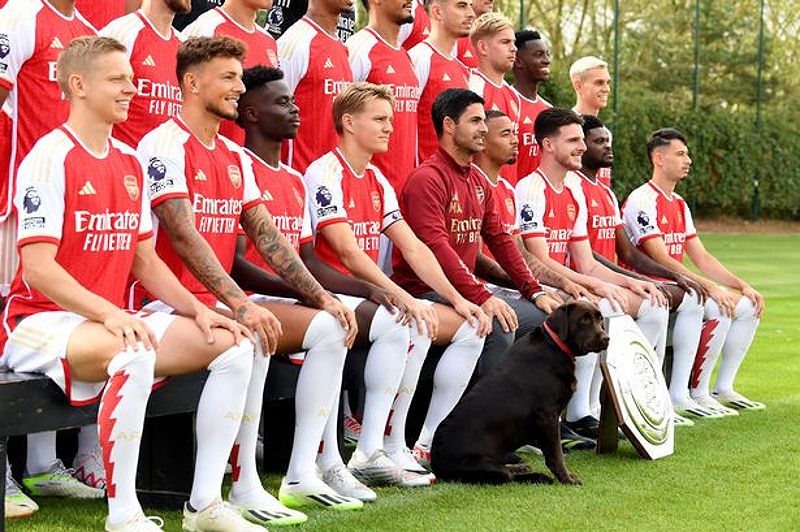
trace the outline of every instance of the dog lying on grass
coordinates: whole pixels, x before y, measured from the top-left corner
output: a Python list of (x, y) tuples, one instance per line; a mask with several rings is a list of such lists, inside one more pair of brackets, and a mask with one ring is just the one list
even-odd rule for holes
[(437, 479), (482, 484), (500, 484), (510, 482), (526, 482), (553, 483), (550, 477), (526, 467), (512, 471), (504, 464), (504, 456), (526, 444), (533, 444), (541, 449), (547, 466), (560, 483), (581, 484), (580, 479), (567, 470), (560, 441), (559, 418), (575, 390), (574, 357), (605, 350), (609, 339), (603, 328), (603, 318), (595, 304), (579, 301), (562, 305), (549, 315), (542, 325), (516, 342), (501, 361), (465, 395), (436, 431), (431, 450), (431, 467)]

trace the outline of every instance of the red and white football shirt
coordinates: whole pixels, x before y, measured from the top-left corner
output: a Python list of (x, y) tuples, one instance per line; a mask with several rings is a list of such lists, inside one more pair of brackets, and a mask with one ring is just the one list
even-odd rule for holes
[[(134, 151), (126, 145), (111, 138), (105, 156), (99, 157), (89, 152), (65, 125), (41, 137), (21, 164), (17, 173), (18, 186), (14, 204), (18, 214), (18, 248), (31, 243), (43, 242), (57, 245), (56, 261), (83, 286), (119, 307), (124, 307), (126, 286), (133, 262), (137, 243), (152, 237), (152, 230), (149, 200), (144, 190), (142, 169)], [(19, 269), (13, 282), (4, 317), (3, 337), (13, 330), (18, 318), (41, 312), (63, 310), (43, 294), (29, 286)]]
[[(294, 249), (299, 253), (301, 245), (312, 240), (310, 218), (308, 214), (307, 195), (302, 176), (297, 172), (282, 163), (276, 168), (270, 165), (248, 149), (244, 149), (247, 157), (243, 158), (243, 163), (250, 166), (260, 193), (262, 201), (271, 215), (275, 225), (287, 239)], [(245, 256), (249, 261), (269, 271), (274, 272), (256, 249), (252, 242), (249, 242)]]
[(312, 228), (315, 235), (315, 249), (319, 257), (344, 274), (350, 275), (349, 271), (341, 262), (336, 253), (319, 230), (327, 225), (346, 222), (350, 224), (360, 249), (377, 263), (379, 258), (381, 233), (394, 223), (402, 219), (394, 190), (378, 169), (370, 164), (361, 175), (356, 174), (338, 148), (311, 163), (303, 177), (310, 196), (308, 201)]
[[(497, 183), (493, 183), (491, 180), (479, 166), (472, 164), (479, 175), (483, 176), (487, 185), (492, 188), (492, 195), (494, 203), (494, 208), (497, 214), (502, 228), (505, 233), (511, 236), (519, 234), (519, 226), (517, 217), (515, 191), (514, 187), (506, 180), (498, 175)], [(483, 253), (491, 258), (494, 258), (487, 246), (484, 242), (483, 249)]]
[(140, 10), (113, 21), (99, 32), (103, 36), (113, 37), (126, 46), (130, 62), (134, 72), (134, 83), (137, 88), (137, 94), (131, 102), (127, 120), (114, 126), (114, 136), (132, 146), (136, 146), (144, 135), (171, 117), (177, 117), (181, 107), (181, 93), (178, 83), (176, 71), (176, 54), (182, 38), (176, 30), (170, 29), (169, 35), (161, 35)]
[(11, 110), (9, 105), (3, 105), (0, 109), (0, 222), (6, 218), (10, 212), (13, 195), (13, 190), (11, 180), (9, 179), (10, 173), (11, 151), (12, 146), (11, 137), (13, 124), (10, 114)]
[(520, 113), (518, 134), (519, 148), (519, 154), (517, 160), (517, 172), (518, 180), (528, 175), (538, 168), (541, 158), (540, 148), (535, 138), (534, 125), (537, 116), (543, 111), (552, 107), (552, 105), (539, 95), (535, 100), (528, 99), (512, 87), (519, 99), (520, 105)]
[(126, 0), (76, 0), (75, 5), (81, 12), (84, 17), (96, 28), (101, 28), (105, 26), (113, 20), (126, 15)]
[(454, 57), (444, 55), (426, 41), (415, 46), (409, 53), (415, 68), (421, 90), (418, 108), (418, 151), (417, 166), (436, 151), (438, 143), (431, 115), (431, 110), (436, 97), (444, 91), (451, 88), (460, 88), (467, 89), (469, 74), (467, 68)]
[[(231, 141), (219, 135), (215, 137), (213, 146), (206, 146), (197, 139), (179, 118), (168, 120), (144, 137), (137, 148), (139, 159), (147, 169), (148, 188), (153, 207), (173, 198), (189, 199), (194, 212), (196, 229), (208, 242), (225, 270), (230, 271), (233, 262), (241, 213), (261, 203), (259, 192), (249, 165), (243, 165), (240, 148)], [(196, 279), (173, 248), (167, 232), (156, 224), (156, 251), (186, 288), (205, 304), (213, 305), (217, 300), (205, 286)], [(137, 307), (143, 303), (139, 293), (135, 297)]]
[[(0, 86), (10, 90), (8, 100), (12, 109), (11, 116), (15, 117), (12, 134), (12, 181), (14, 170), (39, 139), (66, 121), (69, 110), (68, 102), (64, 98), (56, 80), (56, 67), (58, 56), (67, 44), (77, 37), (96, 34), (95, 29), (74, 9), (72, 17), (65, 17), (48, 3), (40, 0), (10, 2), (0, 14)], [(21, 121), (15, 118), (24, 117)]]
[[(469, 80), (469, 88), (484, 99), (484, 106), (486, 110), (496, 110), (502, 112), (511, 119), (517, 129), (520, 117), (520, 102), (517, 93), (503, 80), (500, 85), (494, 83), (478, 70), (472, 70)], [(500, 175), (513, 184), (518, 181), (516, 164), (505, 164), (501, 169)]]
[(697, 237), (697, 232), (688, 206), (681, 196), (674, 192), (669, 196), (650, 180), (636, 189), (629, 195), (622, 208), (622, 215), (626, 232), (631, 241), (638, 247), (646, 240), (653, 238), (661, 238), (666, 246), (668, 253), (674, 259), (682, 263), (685, 251), (685, 242)]
[(414, 22), (401, 25), (398, 37), (398, 43), (407, 50), (411, 50), (415, 46), (429, 37), (430, 33), (430, 20), (427, 12), (424, 7), (423, 0), (412, 0)]
[(569, 187), (576, 199), (580, 200), (581, 208), (586, 208), (587, 232), (592, 249), (612, 263), (616, 263), (616, 228), (623, 226), (617, 199), (612, 190), (605, 185), (598, 181), (593, 181), (581, 172), (569, 172), (564, 182), (565, 186)]
[(586, 212), (569, 187), (563, 186), (557, 191), (538, 168), (535, 172), (519, 181), (515, 188), (519, 218), (520, 232), (524, 239), (541, 237), (546, 238), (550, 257), (565, 266), (568, 262), (568, 243), (587, 239), (586, 220)]
[(393, 131), (390, 138), (388, 153), (382, 154), (375, 154), (372, 159), (372, 163), (381, 170), (399, 195), (408, 176), (415, 167), (417, 149), (416, 140), (418, 123), (417, 110), (421, 91), (413, 65), (406, 50), (389, 44), (370, 28), (365, 28), (351, 37), (346, 44), (348, 50), (354, 81), (363, 81), (391, 87), (395, 98), (393, 121)]
[[(263, 28), (256, 23), (253, 30), (249, 30), (236, 22), (220, 8), (214, 8), (202, 14), (191, 24), (184, 29), (183, 33), (185, 37), (203, 37), (226, 36), (241, 40), (246, 46), (246, 54), (243, 64), (244, 69), (259, 65), (270, 67), (278, 67), (278, 57), (276, 40)], [(233, 121), (227, 120), (220, 125), (220, 134), (232, 140), (241, 146), (245, 140), (245, 131)]]
[(455, 54), (459, 61), (469, 69), (478, 69), (478, 58), (469, 36), (458, 38)]
[(333, 98), (354, 81), (348, 60), (348, 49), (334, 36), (329, 34), (307, 17), (303, 17), (286, 31), (278, 40), (279, 61), (287, 82), (294, 93), (296, 103), (299, 107), (301, 122), (297, 137), (283, 144), (282, 161), (303, 174), (310, 163), (334, 148), (339, 141), (332, 119)]

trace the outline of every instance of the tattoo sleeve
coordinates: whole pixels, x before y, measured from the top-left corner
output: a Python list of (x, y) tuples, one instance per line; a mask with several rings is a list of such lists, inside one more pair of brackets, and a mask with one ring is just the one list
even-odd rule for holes
[(323, 301), (326, 292), (306, 268), (298, 255), (271, 220), (269, 214), (263, 205), (258, 205), (243, 212), (241, 218), (242, 227), (260, 254), (282, 279), (291, 285), (303, 296), (307, 303), (319, 306)]
[(563, 288), (566, 278), (560, 274), (554, 271), (527, 250), (521, 237), (518, 234), (515, 239), (525, 261), (533, 276), (541, 283), (558, 288)]
[(153, 208), (161, 226), (166, 230), (173, 248), (192, 274), (217, 298), (233, 309), (248, 298), (235, 283), (220, 263), (215, 253), (209, 244), (195, 228), (194, 213), (188, 199), (177, 198), (167, 200)]

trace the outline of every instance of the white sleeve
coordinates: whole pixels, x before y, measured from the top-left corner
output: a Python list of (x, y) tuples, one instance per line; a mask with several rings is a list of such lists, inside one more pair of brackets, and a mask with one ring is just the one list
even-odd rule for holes
[(572, 234), (570, 238), (571, 241), (580, 240), (588, 238), (587, 221), (587, 213), (588, 209), (585, 197), (582, 187), (579, 184), (577, 187), (569, 188), (569, 193), (570, 191), (577, 204), (577, 210), (575, 222), (574, 222)]
[(685, 235), (687, 240), (693, 238), (697, 236), (697, 231), (695, 226), (691, 212), (687, 203), (683, 201), (685, 225)]
[(614, 192), (608, 187), (603, 187), (607, 191), (614, 207), (614, 226), (617, 227), (624, 226), (624, 223), (621, 217), (618, 200)]
[[(189, 196), (187, 181), (185, 173), (185, 159), (183, 147), (183, 143), (173, 141), (168, 144), (153, 141), (164, 137), (161, 130), (152, 135), (148, 135), (140, 142), (137, 152), (140, 162), (144, 168), (149, 198), (154, 206), (168, 199)], [(152, 147), (161, 145), (162, 149), (157, 153)]]
[(65, 181), (63, 160), (72, 145), (64, 143), (58, 145), (53, 153), (50, 149), (52, 144), (45, 145), (40, 141), (22, 162), (16, 174), (16, 191), (14, 203), (18, 213), (18, 243), (43, 241), (57, 244), (61, 240), (65, 213)]
[(293, 33), (289, 33), (284, 35), (277, 40), (279, 63), (280, 67), (284, 74), (284, 78), (292, 91), (295, 91), (299, 83), (305, 76), (307, 72), (309, 64), (310, 44), (310, 39), (305, 42), (298, 42)]
[[(252, 165), (252, 159), (240, 148), (235, 150), (239, 154), (243, 175), (244, 190), (243, 193), (243, 202), (244, 208), (249, 208), (261, 202), (261, 194), (256, 181)], [(232, 142), (229, 146), (234, 146)]]
[(135, 20), (132, 20), (130, 15), (113, 20), (99, 31), (97, 35), (114, 38), (125, 46), (127, 55), (130, 58), (133, 51), (133, 47), (142, 25), (141, 21), (134, 15)]
[[(139, 230), (140, 237), (144, 236), (148, 236), (148, 232), (152, 237), (153, 227), (152, 216), (150, 199), (148, 194), (141, 192), (141, 212)], [(142, 181), (146, 186), (146, 178)]]
[[(16, 83), (18, 75), (23, 65), (33, 56), (35, 49), (36, 27), (36, 10), (31, 14), (23, 14), (18, 11), (24, 3), (19, 2), (0, 11), (0, 86), (11, 90)], [(29, 10), (32, 6), (26, 6)]]
[(468, 89), (482, 97), (483, 97), (486, 83), (484, 79), (480, 76), (473, 72), (469, 76), (468, 85)]
[(523, 238), (540, 237), (546, 237), (546, 229), (543, 222), (544, 214), (546, 207), (546, 203), (543, 184), (538, 176), (534, 175), (525, 178), (518, 182), (515, 188), (516, 201), (520, 233)]
[(313, 239), (313, 233), (311, 223), (311, 218), (308, 199), (309, 199), (308, 189), (306, 187), (303, 183), (305, 201), (304, 206), (304, 210), (303, 221), (300, 236), (300, 243)]
[(304, 178), (308, 194), (307, 202), (311, 217), (311, 227), (315, 234), (324, 226), (336, 222), (347, 221), (348, 215), (345, 209), (341, 184), (342, 168), (337, 164), (332, 164), (329, 157), (325, 157), (310, 165), (306, 171)]
[(657, 219), (656, 200), (645, 201), (635, 191), (629, 197), (623, 210), (623, 219), (627, 235), (634, 245), (639, 246), (642, 241), (650, 238), (663, 236), (657, 223)]
[(367, 37), (356, 34), (347, 41), (346, 46), (348, 50), (348, 57), (353, 77), (354, 82), (366, 81), (370, 73), (372, 66), (369, 57), (370, 48), (365, 41)]
[(403, 219), (399, 206), (396, 194), (393, 188), (386, 178), (377, 168), (373, 168), (378, 182), (381, 185), (383, 193), (383, 216), (381, 228), (382, 232), (394, 223)]
[(430, 50), (425, 43), (419, 43), (408, 52), (411, 59), (418, 79), (419, 85), (421, 92), (426, 87), (430, 72), (430, 65), (431, 61)]

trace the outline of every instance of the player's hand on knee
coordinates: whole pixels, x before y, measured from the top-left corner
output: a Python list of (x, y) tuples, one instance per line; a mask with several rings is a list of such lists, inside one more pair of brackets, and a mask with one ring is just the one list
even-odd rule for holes
[(265, 308), (258, 305), (248, 300), (244, 305), (240, 306), (235, 312), (236, 321), (249, 329), (260, 341), (265, 355), (270, 356), (276, 353), (279, 339), (282, 334), (282, 330), (281, 325), (275, 315)]
[(500, 298), (493, 296), (484, 302), (481, 306), (484, 312), (492, 318), (496, 318), (500, 324), (504, 332), (514, 332), (518, 327), (518, 318), (513, 308)]
[(465, 299), (461, 299), (453, 303), (454, 310), (469, 323), (472, 327), (476, 328), (480, 337), (484, 337), (491, 332), (491, 320), (481, 308)]
[(349, 350), (354, 343), (358, 330), (356, 319), (354, 312), (337, 299), (331, 296), (320, 308), (332, 315), (347, 332), (345, 340), (345, 345)]
[[(399, 310), (399, 298), (394, 294), (387, 290), (377, 286), (371, 289), (367, 299), (375, 303), (384, 307), (388, 311), (393, 314)], [(399, 316), (397, 320), (401, 319)]]
[(676, 285), (684, 290), (684, 291), (694, 293), (699, 304), (704, 305), (706, 300), (709, 296), (709, 292), (704, 286), (685, 276), (681, 275), (677, 275), (675, 279)]
[(118, 308), (103, 320), (103, 325), (120, 340), (122, 349), (131, 348), (138, 351), (140, 342), (147, 349), (155, 349), (157, 346), (157, 341), (154, 333), (142, 320)]
[(711, 297), (717, 304), (722, 314), (727, 317), (733, 317), (737, 301), (733, 294), (720, 287), (714, 287), (710, 292)]
[(248, 328), (221, 314), (198, 302), (194, 318), (196, 324), (203, 333), (206, 340), (209, 344), (213, 344), (215, 340), (213, 333), (213, 328), (220, 328), (225, 329), (232, 333), (236, 345), (239, 345), (243, 339), (248, 338), (255, 344), (255, 341), (252, 334)]
[(416, 327), (419, 334), (424, 334), (426, 326), (429, 338), (433, 339), (437, 338), (439, 321), (438, 315), (432, 305), (418, 301), (414, 298), (409, 296), (403, 303), (405, 307), (406, 316), (406, 320), (412, 327)]
[(742, 295), (750, 300), (754, 304), (755, 308), (755, 316), (760, 319), (765, 311), (766, 309), (765, 305), (765, 301), (762, 294), (749, 285), (745, 285), (745, 287), (742, 291)]
[(539, 309), (548, 314), (552, 312), (563, 303), (557, 295), (553, 294), (544, 293), (536, 297), (533, 301), (534, 305)]
[(595, 289), (595, 292), (599, 297), (607, 299), (615, 311), (626, 313), (628, 312), (627, 300), (624, 291), (619, 287), (607, 283), (603, 283)]

